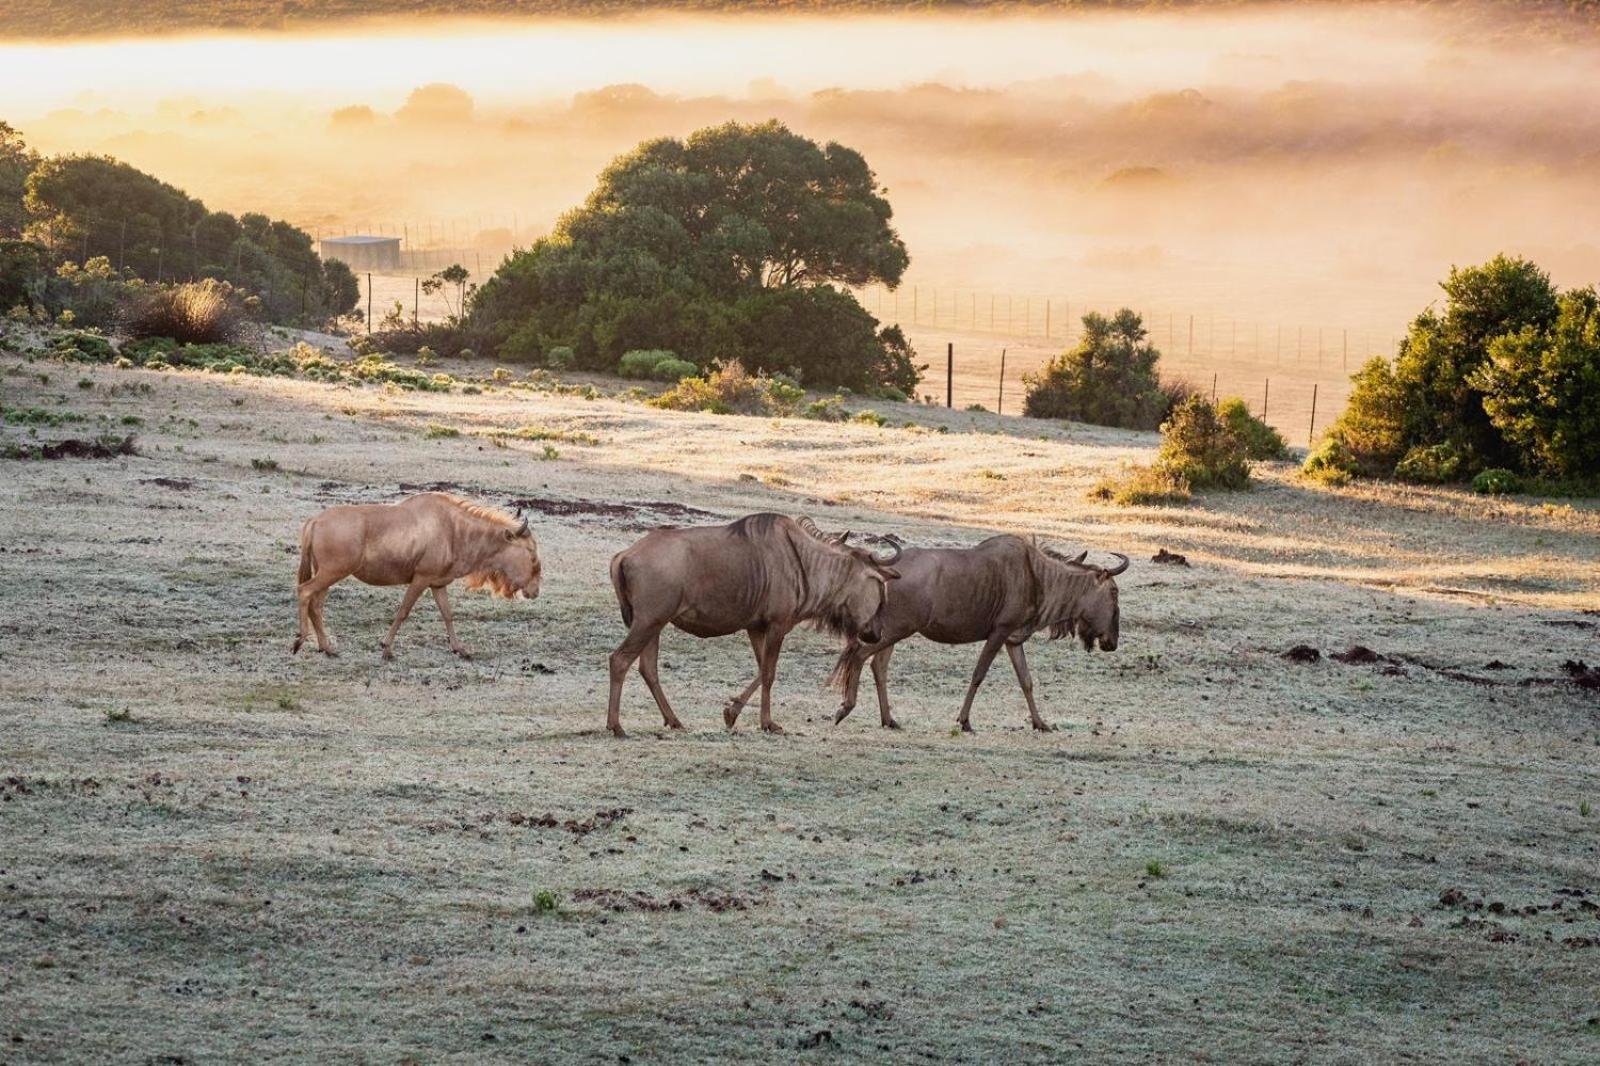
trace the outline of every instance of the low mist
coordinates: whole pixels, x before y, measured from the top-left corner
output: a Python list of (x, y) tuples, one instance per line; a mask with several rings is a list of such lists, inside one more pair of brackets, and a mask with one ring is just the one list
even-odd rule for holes
[(412, 244), (473, 250), (467, 266), (486, 272), (504, 248), (533, 239), (585, 196), (601, 166), (639, 141), (729, 120), (781, 119), (801, 133), (861, 149), (888, 189), (919, 290), (1064, 295), (1072, 309), (1120, 304), (1255, 323), (1335, 324), (1389, 339), (1430, 299), (1447, 268), (1505, 250), (1537, 259), (1564, 285), (1600, 281), (1600, 108), (1600, 44), (1578, 31), (1557, 36), (1477, 17), (1365, 6), (1075, 17), (723, 18), (385, 27), (300, 38), (200, 38), (0, 47), (0, 113), (42, 151), (112, 153), (228, 211), (261, 210), (320, 232), (402, 232)]

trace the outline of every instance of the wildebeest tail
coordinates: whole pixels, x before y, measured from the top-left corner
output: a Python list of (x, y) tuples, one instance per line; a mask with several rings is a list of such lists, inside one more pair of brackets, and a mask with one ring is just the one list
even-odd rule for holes
[(620, 553), (611, 559), (610, 572), (614, 590), (620, 609), (624, 624), (631, 627), (634, 613), (628, 593), (626, 577), (623, 567), (623, 557)]
[(298, 575), (298, 583), (303, 584), (313, 576), (315, 567), (312, 546), (312, 528), (314, 520), (306, 522), (302, 529), (300, 544), (300, 557)]
[(848, 639), (825, 683), (825, 688), (843, 689), (848, 677), (852, 660), (860, 646), (860, 642), (853, 637)]

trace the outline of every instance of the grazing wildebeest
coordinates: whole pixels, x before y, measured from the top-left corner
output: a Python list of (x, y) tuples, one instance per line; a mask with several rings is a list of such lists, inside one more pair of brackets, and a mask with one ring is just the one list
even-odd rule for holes
[(382, 645), (383, 657), (390, 660), (395, 635), (424, 590), (431, 589), (442, 616), (451, 651), (465, 659), (471, 657), (456, 635), (445, 587), (463, 577), (469, 589), (484, 588), (507, 599), (532, 599), (538, 595), (542, 570), (536, 539), (525, 521), (444, 493), (428, 492), (391, 504), (334, 506), (306, 522), (302, 530), (298, 579), (299, 631), (290, 651), (297, 652), (313, 627), (320, 651), (331, 656), (338, 654), (323, 627), (323, 608), (330, 587), (350, 575), (365, 583), (378, 586), (408, 585), (404, 596)]
[[(618, 738), (624, 735), (620, 720), (621, 689), (635, 659), (668, 728), (683, 728), (661, 688), (658, 675), (659, 637), (669, 623), (697, 637), (716, 637), (746, 631), (754, 651), (761, 694), (760, 727), (767, 732), (782, 733), (771, 714), (771, 690), (782, 643), (790, 629), (808, 622), (847, 638), (879, 639), (879, 618), (897, 573), (891, 566), (898, 554), (882, 559), (865, 550), (844, 546), (824, 536), (811, 521), (763, 512), (722, 526), (655, 530), (611, 559), (610, 573), (628, 635), (610, 657), (610, 685), (607, 726)], [(740, 706), (730, 705), (723, 714), (728, 729), (735, 724)]]
[(884, 612), (878, 641), (849, 638), (829, 680), (842, 686), (844, 697), (834, 722), (842, 721), (854, 709), (862, 666), (871, 659), (883, 727), (899, 728), (890, 711), (887, 690), (888, 667), (894, 644), (916, 633), (946, 645), (984, 641), (958, 720), (961, 730), (971, 732), (969, 716), (974, 697), (1000, 647), (1006, 647), (1027, 703), (1032, 727), (1043, 732), (1051, 728), (1038, 713), (1023, 645), (1035, 632), (1047, 631), (1051, 639), (1075, 634), (1087, 649), (1116, 650), (1119, 630), (1118, 590), (1114, 578), (1128, 568), (1128, 557), (1113, 552), (1121, 562), (1109, 570), (1084, 563), (1087, 552), (1070, 559), (1019, 536), (1000, 534), (968, 549), (905, 549), (897, 565), (902, 575)]

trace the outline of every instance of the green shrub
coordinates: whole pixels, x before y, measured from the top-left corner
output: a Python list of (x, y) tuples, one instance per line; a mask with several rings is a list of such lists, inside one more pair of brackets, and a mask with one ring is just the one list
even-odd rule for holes
[(803, 417), (814, 420), (829, 422), (843, 422), (849, 417), (849, 412), (844, 408), (842, 396), (829, 396), (814, 401), (807, 405), (802, 412)]
[(1216, 488), (1239, 489), (1247, 487), (1249, 482), (1249, 464), (1245, 443), (1219, 415), (1216, 407), (1202, 397), (1193, 397), (1179, 406), (1161, 427), (1162, 439), (1156, 464), (1159, 469), (1179, 475), (1194, 489)]
[(1502, 468), (1492, 468), (1480, 472), (1472, 479), (1472, 487), (1475, 492), (1488, 495), (1497, 495), (1516, 494), (1523, 491), (1524, 485), (1522, 479), (1512, 471)]
[(111, 363), (116, 357), (116, 353), (107, 339), (97, 334), (76, 331), (63, 334), (56, 338), (52, 354), (58, 357), (78, 362), (101, 363)]
[(1433, 445), (1418, 446), (1411, 449), (1399, 460), (1394, 469), (1394, 476), (1399, 480), (1419, 484), (1444, 484), (1460, 480), (1465, 471), (1463, 459), (1455, 445), (1447, 442)]
[(1347, 483), (1359, 473), (1359, 464), (1354, 454), (1344, 441), (1342, 434), (1335, 430), (1327, 433), (1318, 447), (1309, 455), (1302, 468), (1302, 472), (1312, 478), (1328, 484), (1339, 485)]
[(1556, 321), (1545, 330), (1530, 326), (1490, 342), (1488, 359), (1474, 374), (1470, 383), (1483, 392), (1483, 406), (1491, 423), (1517, 451), (1525, 469), (1556, 479), (1600, 477), (1600, 298), (1593, 287), (1561, 294)]
[(775, 414), (775, 407), (769, 393), (770, 379), (747, 372), (740, 363), (725, 363), (707, 376), (685, 378), (665, 393), (649, 402), (650, 406), (669, 410), (704, 411), (719, 414)]
[(1191, 487), (1182, 474), (1155, 466), (1130, 465), (1119, 475), (1102, 479), (1088, 492), (1089, 498), (1108, 501), (1127, 506), (1179, 504), (1187, 502), (1191, 497)]
[(1288, 446), (1282, 435), (1272, 427), (1250, 413), (1246, 404), (1242, 399), (1230, 398), (1222, 401), (1218, 406), (1218, 415), (1232, 432), (1244, 442), (1247, 457), (1252, 460), (1280, 460), (1288, 457)]
[(669, 360), (678, 361), (675, 352), (663, 349), (635, 349), (624, 353), (619, 362), (619, 372), (623, 377), (634, 378), (655, 378), (657, 364)]
[(695, 364), (685, 360), (674, 358), (662, 359), (654, 366), (651, 376), (656, 380), (667, 382), (675, 382), (687, 377), (697, 376), (699, 369)]
[(1062, 419), (1134, 429), (1152, 429), (1161, 424), (1169, 404), (1156, 371), (1160, 353), (1149, 343), (1140, 316), (1125, 307), (1109, 318), (1095, 311), (1082, 316), (1083, 338), (1077, 347), (1060, 354), (1038, 371), (1024, 375), (1024, 414), (1030, 417)]
[(869, 409), (857, 412), (851, 420), (856, 423), (865, 424), (881, 427), (885, 424), (885, 419), (882, 415), (875, 411)]
[(546, 353), (545, 358), (547, 364), (550, 368), (561, 370), (569, 369), (574, 365), (575, 359), (574, 348), (564, 345), (559, 345), (550, 348)]

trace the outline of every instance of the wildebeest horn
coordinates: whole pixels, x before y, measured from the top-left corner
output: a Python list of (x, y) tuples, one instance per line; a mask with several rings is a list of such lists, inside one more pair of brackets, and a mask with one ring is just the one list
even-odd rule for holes
[(1116, 552), (1109, 553), (1120, 560), (1120, 564), (1113, 568), (1102, 570), (1108, 576), (1115, 576), (1120, 574), (1127, 570), (1130, 564), (1129, 556)]
[(887, 538), (880, 538), (880, 541), (887, 540), (892, 550), (892, 554), (886, 555), (875, 555), (874, 557), (877, 563), (881, 566), (890, 566), (897, 562), (901, 556), (903, 548), (898, 544)]
[[(531, 531), (528, 520), (522, 517), (515, 534), (519, 536), (529, 535)], [(520, 508), (518, 513), (520, 518), (521, 513)]]

